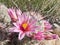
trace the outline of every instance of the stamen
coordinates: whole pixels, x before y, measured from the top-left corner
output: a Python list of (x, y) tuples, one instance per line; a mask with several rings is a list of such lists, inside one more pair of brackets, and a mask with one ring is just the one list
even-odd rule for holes
[(27, 23), (23, 23), (22, 26), (25, 30), (26, 29), (28, 25)]

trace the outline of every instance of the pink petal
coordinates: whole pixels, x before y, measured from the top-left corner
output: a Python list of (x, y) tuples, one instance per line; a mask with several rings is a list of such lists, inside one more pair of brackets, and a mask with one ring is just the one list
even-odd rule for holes
[(18, 38), (20, 40), (22, 40), (24, 38), (25, 34), (26, 33), (20, 32)]
[(52, 26), (48, 21), (45, 20), (41, 21), (45, 24), (44, 25), (45, 30), (49, 30), (53, 27)]
[(9, 32), (14, 32), (14, 31), (16, 27), (13, 27), (9, 29)]
[(16, 9), (16, 13), (18, 17), (22, 14), (22, 11), (20, 9)]
[(13, 27), (9, 29), (9, 32), (20, 32), (20, 30), (18, 28), (14, 27)]
[(58, 39), (60, 37), (58, 35), (54, 34), (51, 35), (53, 39)]
[(23, 14), (22, 12), (22, 16), (24, 20), (24, 21), (28, 21), (29, 17), (25, 11)]
[(27, 35), (25, 36), (31, 37), (31, 31), (24, 33)]
[(18, 22), (21, 24), (24, 20), (23, 16), (21, 14), (18, 18)]
[(39, 40), (44, 40), (44, 36), (45, 37), (43, 32), (38, 32), (38, 33), (34, 35), (34, 39)]
[(13, 9), (9, 8), (8, 11), (8, 13), (13, 21), (17, 20), (17, 16), (16, 15), (15, 9)]
[(16, 26), (18, 29), (19, 27), (18, 23), (13, 23), (15, 27)]
[(35, 26), (30, 26), (30, 29), (36, 29), (40, 27), (38, 26), (33, 25)]
[(20, 30), (16, 29), (12, 32), (20, 32)]
[(53, 26), (48, 22), (46, 22), (44, 23), (46, 28), (49, 29)]
[(30, 25), (32, 25), (36, 24), (37, 20), (35, 19), (30, 19), (29, 22)]

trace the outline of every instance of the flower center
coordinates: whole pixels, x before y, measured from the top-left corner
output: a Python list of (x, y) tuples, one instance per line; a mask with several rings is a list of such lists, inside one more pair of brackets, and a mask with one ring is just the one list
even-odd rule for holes
[(22, 23), (22, 26), (21, 24), (20, 29), (24, 32), (26, 32), (30, 30), (29, 25), (26, 23)]
[(22, 26), (25, 30), (28, 26), (28, 24), (27, 23), (23, 23)]

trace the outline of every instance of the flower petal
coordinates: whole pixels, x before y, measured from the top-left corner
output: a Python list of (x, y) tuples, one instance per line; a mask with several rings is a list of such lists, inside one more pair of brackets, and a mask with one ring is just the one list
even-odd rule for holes
[(22, 16), (24, 20), (24, 21), (28, 21), (29, 17), (25, 11), (23, 14), (22, 12)]
[(36, 21), (38, 20), (34, 19), (30, 19), (30, 23), (29, 21), (30, 25), (32, 25), (36, 24)]
[(18, 28), (14, 27), (13, 27), (9, 29), (9, 32), (20, 32), (20, 30)]
[(12, 32), (20, 32), (20, 30), (16, 29)]
[(51, 35), (53, 39), (58, 39), (60, 37), (58, 35), (54, 34)]
[(18, 29), (19, 27), (18, 23), (13, 23), (15, 27), (16, 26)]
[(16, 27), (13, 27), (9, 29), (9, 32), (14, 32), (14, 31)]
[(22, 11), (20, 9), (16, 9), (16, 13), (18, 17), (22, 14)]
[(39, 28), (39, 26), (34, 26), (36, 25), (32, 26), (29, 28), (34, 29)]
[(18, 22), (21, 24), (24, 20), (23, 16), (21, 14), (18, 18)]
[(44, 36), (45, 37), (43, 32), (38, 32), (38, 33), (34, 35), (34, 39), (39, 40), (44, 40)]
[(24, 33), (27, 35), (25, 36), (31, 37), (31, 31)]
[(20, 40), (22, 40), (24, 38), (25, 34), (26, 33), (20, 32), (18, 38)]
[(10, 16), (12, 21), (16, 21), (17, 19), (16, 13), (15, 10), (16, 9), (10, 8), (8, 10), (9, 17)]

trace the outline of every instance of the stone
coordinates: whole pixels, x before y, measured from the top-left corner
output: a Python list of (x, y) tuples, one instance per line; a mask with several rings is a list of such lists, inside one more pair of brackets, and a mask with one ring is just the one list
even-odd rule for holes
[(0, 21), (4, 21), (2, 22), (7, 23), (11, 21), (10, 16), (9, 16), (7, 11), (8, 9), (6, 6), (0, 3)]

